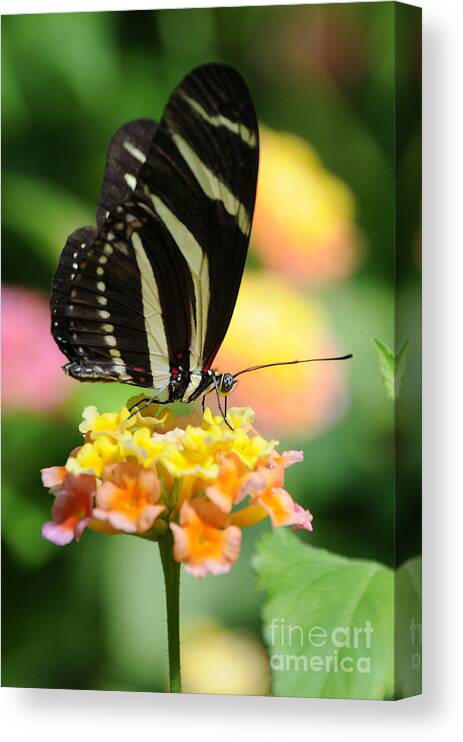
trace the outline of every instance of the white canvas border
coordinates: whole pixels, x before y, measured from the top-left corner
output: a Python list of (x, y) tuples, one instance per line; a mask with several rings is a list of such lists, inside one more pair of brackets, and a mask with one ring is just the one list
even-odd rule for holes
[[(221, 740), (263, 738), (268, 742), (281, 739), (366, 740), (389, 740), (392, 735), (409, 740), (452, 739), (461, 718), (461, 551), (463, 512), (461, 463), (463, 342), (461, 327), (463, 314), (462, 267), (462, 206), (461, 189), (463, 110), (461, 91), (461, 62), (463, 7), (460, 0), (422, 0), (424, 37), (424, 194), (423, 202), (424, 254), (424, 449), (425, 552), (424, 641), (424, 696), (399, 703), (256, 698), (154, 695), (150, 694), (1, 689), (0, 706), (3, 732), (10, 742), (26, 739), (73, 742), (87, 739), (136, 740)], [(66, 2), (39, 0), (0, 0), (0, 13), (63, 12), (82, 10), (134, 9), (246, 5), (232, 2), (123, 2), (102, 0)], [(252, 2), (248, 5), (266, 5), (274, 3)]]

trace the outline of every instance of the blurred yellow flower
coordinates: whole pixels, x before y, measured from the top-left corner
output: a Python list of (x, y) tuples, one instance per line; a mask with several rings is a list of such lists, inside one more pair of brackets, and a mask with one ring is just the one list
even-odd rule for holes
[(315, 152), (305, 141), (294, 135), (274, 131), (262, 125), (260, 131), (261, 153), (257, 197), (253, 224), (252, 243), (266, 266), (276, 269), (279, 273), (299, 285), (345, 278), (356, 268), (359, 255), (359, 234), (354, 222), (354, 197), (344, 182), (326, 169)]
[[(323, 308), (316, 300), (303, 295), (289, 286), (276, 275), (249, 271), (244, 277), (230, 327), (217, 359), (217, 367), (233, 372), (254, 365), (303, 358), (336, 355), (337, 349)], [(298, 434), (311, 435), (326, 427), (345, 410), (346, 398), (344, 377), (346, 369), (344, 363), (313, 363), (265, 369), (242, 375), (231, 396), (236, 404), (244, 404), (251, 401), (258, 417), (261, 430), (283, 435)]]
[(268, 695), (270, 688), (270, 677), (268, 659), (261, 643), (249, 633), (234, 629), (226, 629), (212, 619), (197, 619), (186, 626), (182, 636), (183, 660), (182, 664), (183, 688), (184, 692), (217, 694)]

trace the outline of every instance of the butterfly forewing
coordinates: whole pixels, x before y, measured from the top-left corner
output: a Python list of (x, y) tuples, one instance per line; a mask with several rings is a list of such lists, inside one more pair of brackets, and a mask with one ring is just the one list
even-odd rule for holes
[(246, 86), (240, 75), (233, 69), (222, 65), (206, 65), (192, 72), (173, 93), (166, 108), (147, 160), (140, 172), (140, 179), (157, 213), (170, 231), (188, 263), (194, 280), (196, 305), (192, 353), (198, 365), (209, 367), (224, 337), (232, 315), (245, 263), (254, 208), (258, 163), (258, 130), (253, 104)]
[(199, 387), (197, 381), (189, 383), (192, 372), (200, 373), (208, 369), (224, 337), (233, 311), (245, 262), (254, 205), (258, 158), (258, 131), (252, 102), (243, 80), (233, 69), (220, 65), (204, 65), (187, 76), (170, 97), (159, 126), (146, 120), (132, 122), (118, 130), (111, 143), (97, 214), (98, 230), (83, 227), (68, 238), (52, 287), (52, 333), (69, 360), (67, 371), (81, 380), (115, 380), (160, 389), (178, 379), (176, 398), (191, 397)]

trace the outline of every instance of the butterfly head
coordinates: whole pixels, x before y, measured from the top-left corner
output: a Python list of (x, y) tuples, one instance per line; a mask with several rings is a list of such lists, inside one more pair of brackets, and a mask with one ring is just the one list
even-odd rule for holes
[(235, 387), (237, 383), (237, 381), (232, 374), (228, 373), (224, 373), (219, 376), (218, 381), (218, 387), (220, 394), (225, 396), (231, 393)]

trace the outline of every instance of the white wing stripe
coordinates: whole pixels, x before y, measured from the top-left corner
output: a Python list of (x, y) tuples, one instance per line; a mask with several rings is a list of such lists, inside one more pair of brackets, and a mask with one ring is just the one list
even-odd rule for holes
[(210, 298), (209, 271), (207, 256), (193, 235), (174, 213), (169, 209), (159, 197), (149, 192), (152, 203), (157, 214), (169, 232), (185, 259), (190, 269), (195, 291), (196, 311), (196, 321), (191, 321), (191, 331), (192, 335), (190, 351), (193, 357), (191, 367), (196, 367), (201, 365), (203, 349), (206, 335), (208, 311)]
[(170, 373), (168, 347), (162, 316), (158, 290), (152, 267), (145, 250), (141, 239), (138, 233), (134, 231), (131, 236), (138, 268), (140, 273), (143, 309), (150, 362), (150, 368), (154, 383), (158, 385), (168, 382)]
[(173, 134), (173, 140), (182, 156), (188, 165), (205, 194), (210, 198), (214, 200), (220, 200), (229, 214), (236, 217), (241, 230), (247, 237), (250, 227), (250, 219), (243, 204), (234, 196), (224, 183), (219, 180), (204, 164), (185, 140), (179, 134)]
[(249, 147), (255, 147), (257, 142), (255, 134), (242, 124), (237, 123), (230, 120), (220, 114), (214, 115), (210, 115), (197, 101), (190, 97), (186, 93), (182, 93), (182, 97), (184, 98), (194, 111), (198, 113), (203, 119), (213, 126), (218, 127), (223, 126), (240, 137)]

